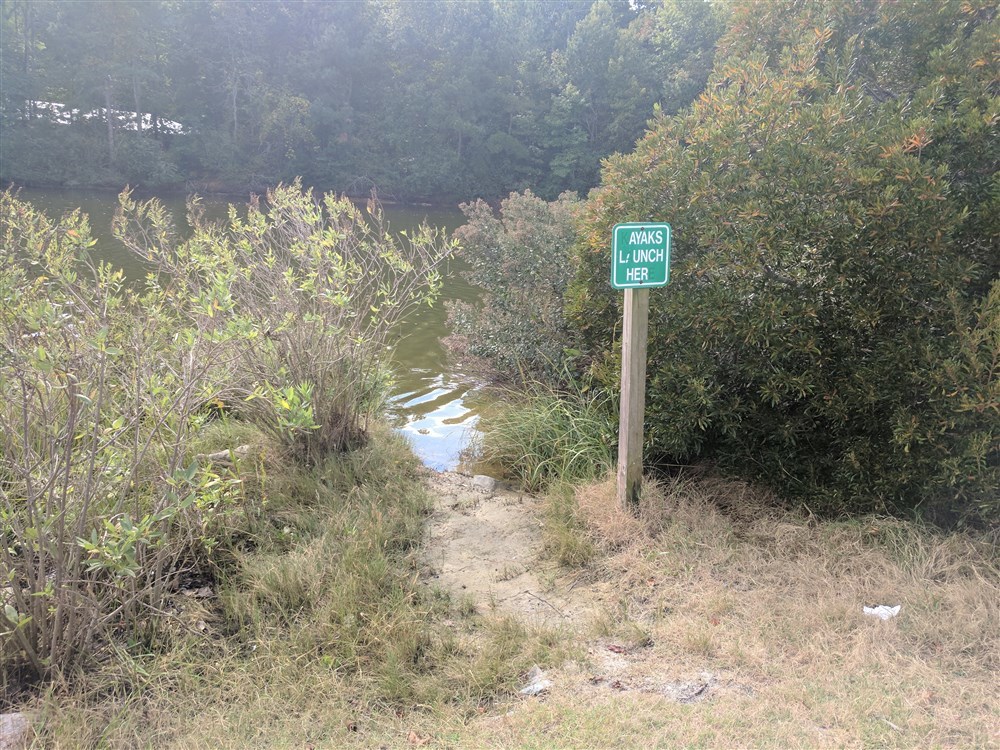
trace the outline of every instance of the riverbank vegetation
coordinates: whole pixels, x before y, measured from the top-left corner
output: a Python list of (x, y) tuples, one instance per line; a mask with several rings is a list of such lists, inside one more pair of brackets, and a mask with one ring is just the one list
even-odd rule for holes
[[(1000, 293), (996, 3), (801, 2), (639, 3), (109, 3), (91, 7), (34, 1), (3, 3), (4, 42), (23, 54), (3, 56), (3, 171), (66, 183), (199, 181), (246, 186), (293, 174), (412, 197), (495, 196), (517, 187), (495, 215), (485, 202), (468, 203), (459, 241), (487, 289), (481, 306), (453, 306), (456, 348), (506, 379), (513, 400), (483, 417), (483, 455), (523, 487), (546, 492), (544, 572), (603, 597), (598, 615), (569, 632), (535, 627), (421, 581), (418, 552), (431, 501), (407, 447), (381, 424), (388, 351), (405, 312), (436, 298), (440, 266), (458, 244), (427, 228), (400, 237), (387, 232), (375, 197), (364, 207), (285, 184), (214, 224), (190, 201), (191, 236), (181, 240), (161, 204), (122, 193), (114, 232), (149, 272), (136, 283), (97, 258), (86, 216), (49, 219), (9, 191), (0, 197), (0, 709), (28, 707), (40, 746), (293, 747), (443, 743), (458, 746), (638, 745), (988, 746), (996, 737), (1000, 572), (995, 551), (1000, 473)], [(616, 507), (611, 479), (620, 356), (620, 296), (607, 285), (610, 227), (655, 218), (674, 225), (672, 285), (652, 293), (645, 441), (646, 484), (637, 515)], [(549, 699), (511, 702), (533, 663), (550, 671)], [(863, 616), (862, 605), (901, 604), (886, 623)], [(67, 104), (70, 123), (38, 104), (37, 91)], [(591, 186), (602, 182), (585, 200), (560, 191)], [(143, 117), (114, 117), (124, 100)], [(482, 575), (514, 575), (500, 564)]]
[(112, 746), (243, 747), (347, 742), (412, 733), (420, 741), (438, 721), (458, 726), (512, 693), (530, 666), (561, 660), (568, 651), (556, 634), (496, 614), (419, 582), (417, 553), (430, 500), (407, 442), (382, 425), (385, 358), (401, 316), (438, 293), (438, 265), (451, 255), (454, 245), (426, 226), (402, 236), (387, 233), (376, 201), (362, 210), (332, 194), (319, 199), (295, 185), (277, 188), (224, 223), (205, 222), (195, 199), (190, 204), (191, 237), (181, 242), (161, 204), (121, 194), (114, 232), (150, 269), (143, 283), (127, 283), (119, 270), (97, 260), (86, 217), (76, 211), (53, 221), (10, 192), (0, 195), (0, 323), (0, 547), (5, 573), (0, 592), (0, 712), (19, 707), (31, 713), (28, 738), (43, 746)]
[(602, 476), (611, 470), (617, 457), (617, 415), (612, 399), (600, 392), (554, 392), (541, 383), (528, 390), (520, 389), (498, 393), (498, 405), (485, 410), (481, 425), (482, 435), (472, 449), (480, 461), (497, 467), (521, 486), (532, 492), (544, 491), (554, 484), (592, 480)]
[[(680, 115), (658, 115), (634, 152), (606, 160), (601, 186), (588, 197), (569, 258), (547, 269), (549, 284), (534, 283), (537, 310), (560, 309), (560, 328), (544, 338), (530, 333), (515, 341), (532, 352), (571, 351), (575, 379), (614, 394), (619, 386), (621, 296), (607, 284), (610, 229), (618, 222), (666, 219), (675, 226), (670, 287), (651, 292), (645, 443), (647, 465), (711, 463), (727, 474), (765, 483), (785, 502), (828, 516), (871, 512), (921, 515), (948, 524), (994, 525), (998, 518), (996, 486), (1000, 486), (998, 371), (1000, 348), (997, 175), (998, 162), (996, 64), (997, 9), (962, 2), (925, 4), (789, 3), (734, 3), (706, 90)], [(466, 252), (487, 259), (495, 255), (488, 222), (473, 213)], [(538, 211), (537, 226), (510, 225), (509, 237), (556, 231), (557, 223)], [(522, 279), (514, 272), (491, 287), (489, 299), (516, 296)], [(498, 371), (508, 377), (518, 370), (494, 355)], [(558, 391), (568, 380), (561, 374), (547, 380)], [(567, 264), (574, 267), (574, 278), (563, 288)]]
[(498, 217), (483, 200), (461, 206), (468, 221), (454, 233), (471, 267), (469, 274), (483, 290), (476, 304), (457, 302), (448, 306), (448, 322), (454, 335), (447, 341), (455, 354), (492, 378), (512, 383), (538, 380), (551, 383), (567, 373), (567, 357), (571, 355), (572, 332), (564, 316), (563, 299), (574, 272), (570, 256), (583, 203), (575, 194), (566, 193), (550, 203), (528, 191), (512, 194), (500, 203)]
[[(143, 650), (159, 644), (164, 609), (186, 581), (222, 573), (243, 550), (257, 546), (276, 520), (267, 507), (266, 463), (255, 446), (266, 438), (285, 460), (308, 469), (366, 444), (371, 416), (381, 414), (387, 349), (394, 326), (408, 309), (433, 299), (439, 282), (437, 267), (451, 254), (451, 244), (426, 226), (404, 238), (385, 233), (377, 203), (369, 202), (367, 218), (351, 203), (328, 194), (321, 202), (295, 185), (268, 191), (266, 208), (251, 204), (245, 219), (233, 212), (225, 226), (202, 221), (196, 200), (191, 206), (192, 237), (178, 242), (168, 215), (157, 201), (137, 202), (124, 192), (116, 222), (117, 236), (150, 266), (144, 284), (126, 286), (121, 271), (95, 260), (87, 218), (76, 211), (54, 222), (9, 192), (0, 196), (0, 485), (0, 548), (5, 570), (0, 607), (5, 694), (31, 679), (61, 680), (108, 657), (125, 642)], [(210, 444), (205, 435), (220, 421), (246, 429), (246, 445)]]
[(534, 664), (559, 663), (571, 650), (550, 631), (539, 630), (438, 592), (418, 580), (417, 554), (430, 501), (418, 465), (405, 441), (382, 427), (374, 429), (366, 445), (310, 468), (289, 460), (287, 449), (273, 438), (231, 422), (218, 422), (201, 438), (205, 447), (231, 447), (251, 441), (254, 456), (237, 462), (233, 472), (265, 498), (265, 515), (213, 576), (190, 579), (180, 589), (171, 591), (156, 614), (160, 624), (155, 638), (138, 642), (116, 637), (114, 658), (105, 658), (75, 677), (70, 690), (54, 682), (31, 703), (34, 734), (39, 745), (62, 747), (336, 747), (425, 742), (447, 725), (457, 729), (517, 690), (522, 675)]

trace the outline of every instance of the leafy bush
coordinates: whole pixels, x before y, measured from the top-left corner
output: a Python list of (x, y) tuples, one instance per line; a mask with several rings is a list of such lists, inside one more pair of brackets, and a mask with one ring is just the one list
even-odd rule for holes
[(9, 192), (0, 196), (0, 549), (4, 575), (0, 583), (0, 649), (4, 678), (24, 667), (42, 676), (61, 676), (94, 654), (95, 647), (125, 636), (131, 643), (158, 643), (163, 605), (183, 574), (196, 565), (220, 560), (219, 540), (231, 522), (247, 525), (259, 512), (248, 499), (240, 462), (256, 460), (230, 454), (227, 468), (195, 450), (206, 447), (202, 428), (218, 413), (235, 414), (280, 441), (309, 466), (364, 441), (365, 420), (381, 406), (385, 388), (384, 364), (393, 327), (412, 305), (431, 299), (440, 282), (435, 269), (451, 247), (426, 227), (407, 240), (389, 237), (375, 202), (369, 205), (370, 223), (348, 202), (328, 195), (322, 206), (295, 186), (270, 191), (267, 211), (251, 204), (244, 221), (232, 210), (227, 228), (207, 224), (193, 201), (193, 238), (179, 244), (161, 203), (136, 203), (124, 192), (115, 225), (117, 235), (155, 269), (139, 289), (126, 287), (121, 271), (93, 260), (89, 225), (78, 211), (54, 223)]
[(564, 372), (565, 357), (572, 338), (563, 315), (563, 295), (573, 272), (569, 252), (575, 237), (575, 221), (582, 204), (573, 193), (563, 193), (556, 202), (547, 202), (527, 191), (522, 194), (513, 193), (501, 203), (499, 218), (483, 200), (461, 206), (469, 221), (456, 232), (456, 236), (475, 271), (474, 281), (484, 289), (481, 304), (455, 303), (449, 306), (449, 321), (456, 333), (463, 337), (464, 352), (484, 362), (496, 378), (509, 381), (538, 379), (548, 382), (558, 381)]
[(896, 511), (932, 505), (951, 512), (997, 519), (995, 491), (999, 483), (996, 292), (985, 296), (999, 269), (995, 238), (1000, 234), (995, 43), (997, 14), (965, 4), (784, 3), (736, 7), (708, 88), (687, 114), (657, 119), (634, 153), (607, 161), (602, 188), (591, 197), (579, 252), (580, 276), (568, 299), (572, 321), (606, 364), (606, 385), (612, 388), (617, 355), (609, 339), (619, 317), (619, 298), (607, 287), (608, 239), (613, 223), (629, 220), (668, 220), (675, 230), (672, 286), (651, 296), (646, 438), (650, 453), (680, 461), (711, 456), (726, 469), (765, 480), (784, 494), (825, 512)]
[(4, 671), (25, 661), (38, 675), (63, 675), (112, 631), (149, 634), (164, 599), (182, 568), (210, 545), (220, 522), (243, 496), (237, 477), (198, 464), (186, 447), (203, 422), (205, 402), (226, 398), (226, 382), (218, 378), (226, 347), (211, 321), (189, 319), (162, 292), (152, 289), (141, 296), (124, 288), (122, 272), (92, 260), (89, 225), (77, 211), (54, 223), (8, 192), (0, 195), (0, 553), (4, 571), (0, 586), (0, 630)]
[(131, 131), (123, 131), (116, 136), (115, 158), (113, 168), (118, 179), (114, 184), (119, 187), (123, 184), (148, 188), (179, 185), (183, 179), (175, 163), (171, 160), (171, 156), (156, 139)]
[(149, 283), (173, 299), (191, 300), (192, 314), (199, 320), (221, 320), (238, 362), (237, 384), (245, 391), (239, 411), (314, 463), (329, 453), (346, 450), (363, 442), (365, 422), (381, 405), (384, 394), (384, 363), (395, 326), (415, 306), (432, 302), (440, 287), (438, 268), (454, 247), (427, 225), (405, 236), (390, 235), (377, 200), (368, 201), (367, 219), (351, 201), (328, 194), (319, 203), (297, 183), (268, 191), (264, 208), (256, 200), (248, 206), (245, 220), (232, 207), (226, 226), (206, 222), (196, 200), (190, 206), (191, 239), (176, 243), (169, 215), (156, 199), (140, 204), (123, 193), (114, 232), (135, 253), (153, 264), (161, 274)]

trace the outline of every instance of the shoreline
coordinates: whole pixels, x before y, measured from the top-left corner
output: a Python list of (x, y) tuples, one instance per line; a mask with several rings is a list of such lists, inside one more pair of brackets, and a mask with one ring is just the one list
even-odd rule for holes
[[(5, 179), (0, 187), (1, 191), (26, 189), (34, 190), (69, 191), (83, 191), (116, 195), (131, 187), (133, 194), (139, 197), (170, 196), (185, 196), (196, 195), (209, 198), (248, 198), (252, 195), (263, 195), (266, 191), (284, 183), (277, 183), (260, 188), (249, 186), (244, 190), (226, 187), (218, 188), (200, 189), (198, 184), (187, 185), (183, 188), (173, 187), (150, 187), (123, 185), (119, 187), (104, 185), (69, 185), (54, 183), (27, 182)], [(457, 208), (460, 204), (476, 200), (475, 198), (440, 201), (414, 200), (378, 197), (379, 204), (391, 206), (408, 206), (438, 209), (448, 209)], [(345, 196), (354, 202), (365, 201), (370, 197), (370, 193), (362, 193), (343, 191), (332, 188), (304, 185), (304, 189), (309, 189), (321, 194), (332, 192), (338, 195)]]

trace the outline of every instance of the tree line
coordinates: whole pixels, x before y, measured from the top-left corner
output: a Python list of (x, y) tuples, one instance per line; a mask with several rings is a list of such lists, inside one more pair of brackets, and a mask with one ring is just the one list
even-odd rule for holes
[(721, 28), (719, 9), (712, 4), (680, 0), (634, 3), (623, 0), (559, 0), (527, 3), (376, 0), (340, 3), (299, 0), (228, 2), (217, 0), (65, 3), (54, 0), (2, 0), (2, 180), (25, 184), (179, 187), (247, 191), (301, 176), (306, 184), (364, 194), (373, 187), (396, 199), (445, 201), (498, 196), (529, 187), (550, 198), (567, 189), (584, 191), (597, 184), (600, 159), (614, 152), (631, 150), (655, 111), (676, 112), (703, 89)]

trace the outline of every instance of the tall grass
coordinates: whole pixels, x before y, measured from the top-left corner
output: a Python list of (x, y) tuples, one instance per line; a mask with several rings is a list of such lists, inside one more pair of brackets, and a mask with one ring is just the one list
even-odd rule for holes
[(549, 664), (566, 651), (555, 633), (535, 630), (512, 619), (479, 615), (420, 582), (416, 556), (430, 504), (417, 463), (403, 439), (378, 426), (365, 448), (330, 458), (318, 467), (273, 463), (267, 467), (270, 529), (260, 528), (254, 548), (244, 551), (218, 585), (217, 596), (205, 601), (177, 598), (176, 634), (170, 646), (90, 673), (70, 695), (49, 694), (41, 706), (38, 741), (53, 746), (247, 747), (252, 746), (379, 746), (401, 721), (424, 732), (443, 716), (458, 726), (516, 690), (533, 663)]
[(542, 490), (559, 481), (573, 482), (591, 480), (606, 474), (613, 465), (617, 441), (616, 418), (613, 401), (606, 396), (575, 391), (557, 393), (539, 386), (526, 393), (510, 391), (480, 422), (482, 438), (476, 447), (481, 460), (498, 467), (530, 491)]

